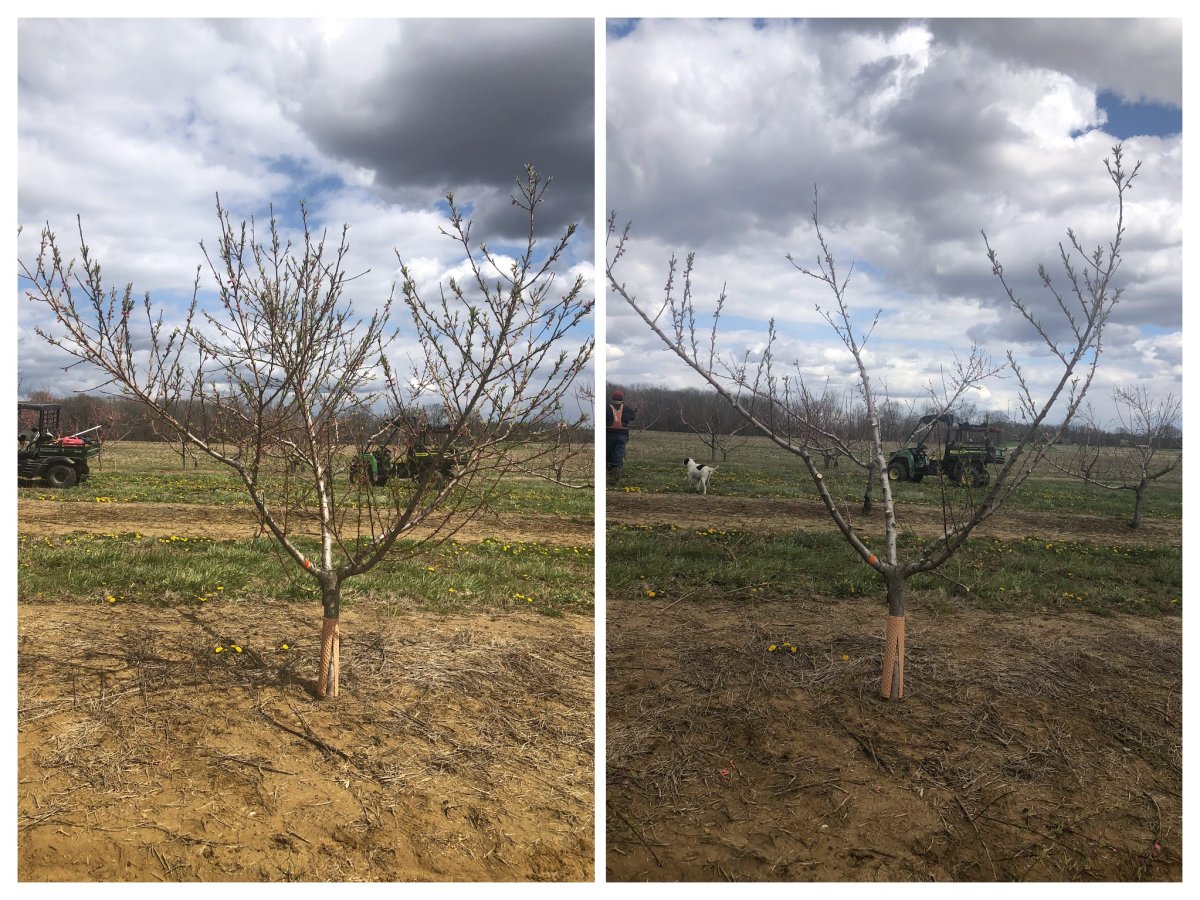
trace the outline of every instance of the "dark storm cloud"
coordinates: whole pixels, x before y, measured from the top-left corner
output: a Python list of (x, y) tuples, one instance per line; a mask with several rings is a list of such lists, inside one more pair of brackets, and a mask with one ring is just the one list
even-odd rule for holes
[(950, 42), (962, 43), (1000, 58), (1021, 61), (1030, 65), (1063, 72), (1095, 86), (1110, 87), (1128, 101), (1146, 100), (1177, 105), (1182, 104), (1182, 58), (1180, 54), (1163, 52), (1165, 44), (1182, 41), (1182, 21), (1177, 19), (998, 19), (994, 20), (932, 19), (927, 23), (936, 38)]
[(926, 26), (940, 44), (965, 46), (978, 56), (980, 66), (1005, 59), (1066, 73), (1093, 86), (1110, 86), (1127, 102), (1145, 101), (1182, 105), (1182, 56), (1162, 51), (1166, 43), (1181, 41), (1182, 20), (1169, 18), (1149, 19), (1110, 18), (900, 19), (856, 19), (813, 19), (803, 23), (808, 32), (835, 40), (849, 33), (888, 36), (916, 21)]
[(460, 200), (477, 204), (474, 215), (481, 231), (492, 233), (519, 220), (509, 214), (509, 197), (524, 164), (531, 163), (556, 181), (542, 213), (550, 225), (591, 222), (593, 216), (594, 148), (594, 41), (592, 20), (404, 21), (386, 52), (386, 61), (370, 79), (353, 90), (347, 84), (304, 100), (300, 118), (309, 135), (324, 152), (375, 172), (376, 188), (425, 197), (454, 189)]

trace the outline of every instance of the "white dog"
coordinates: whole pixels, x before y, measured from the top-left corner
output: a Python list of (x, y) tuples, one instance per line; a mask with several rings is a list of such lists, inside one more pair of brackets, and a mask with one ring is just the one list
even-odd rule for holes
[(691, 480), (697, 482), (697, 491), (702, 490), (705, 495), (707, 494), (707, 489), (711, 474), (716, 471), (715, 467), (699, 464), (689, 457), (685, 459), (688, 471), (688, 475)]

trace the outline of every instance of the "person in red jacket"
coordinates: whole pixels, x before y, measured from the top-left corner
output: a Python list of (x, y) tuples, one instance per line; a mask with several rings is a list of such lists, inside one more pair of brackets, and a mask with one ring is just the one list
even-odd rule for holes
[(607, 410), (606, 421), (606, 438), (607, 470), (609, 478), (615, 482), (620, 480), (629, 434), (629, 424), (636, 416), (636, 410), (625, 405), (623, 391), (616, 388), (612, 393), (612, 398)]

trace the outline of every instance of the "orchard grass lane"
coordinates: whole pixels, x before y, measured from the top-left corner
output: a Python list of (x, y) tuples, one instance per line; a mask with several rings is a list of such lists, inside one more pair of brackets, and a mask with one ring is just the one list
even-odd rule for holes
[[(72, 602), (87, 606), (113, 607), (128, 603), (187, 608), (206, 603), (252, 602), (257, 598), (310, 601), (320, 593), (314, 581), (280, 558), (276, 546), (270, 542), (226, 541), (181, 536), (146, 537), (136, 533), (110, 534), (81, 533), (62, 537), (19, 536), (18, 541), (18, 583), (21, 603)], [(553, 617), (569, 614), (592, 615), (593, 548), (490, 540), (473, 543), (448, 542), (381, 565), (350, 583), (345, 593), (347, 607), (363, 596), (398, 606), (445, 613), (468, 613), (522, 609)], [(316, 541), (301, 542), (316, 550)]]
[[(736, 446), (724, 459), (719, 454), (709, 490), (714, 495), (730, 497), (819, 500), (815, 489), (797, 459), (763, 437), (737, 438), (732, 441)], [(687, 491), (687, 478), (678, 460), (690, 455), (700, 463), (712, 464), (698, 438), (690, 433), (645, 431), (632, 439), (620, 489), (630, 492), (663, 493)], [(1090, 486), (1044, 464), (1005, 504), (1005, 510), (1060, 512), (1130, 518), (1133, 508), (1133, 494), (1128, 491), (1114, 492)], [(1150, 518), (1182, 519), (1182, 475), (1178, 469), (1148, 488), (1145, 515)], [(837, 467), (823, 467), (824, 481), (836, 499), (850, 505), (861, 505), (867, 474), (844, 458)], [(892, 487), (897, 504), (941, 506), (942, 494), (938, 479), (928, 477), (920, 483), (894, 483)], [(1073, 447), (1056, 447), (1050, 452), (1066, 461)], [(1120, 449), (1112, 448), (1105, 452), (1120, 453)], [(955, 485), (948, 490), (963, 491)]]
[[(663, 526), (609, 526), (607, 538), (607, 594), (656, 604), (717, 602), (734, 603), (799, 597), (879, 602), (879, 577), (847, 549), (840, 535), (828, 530), (765, 535), (713, 528), (699, 529)], [(912, 598), (947, 612), (962, 604), (981, 609), (1048, 611), (1073, 608), (1097, 614), (1180, 615), (1182, 611), (1182, 551), (1177, 547), (1134, 545), (1096, 545), (1028, 537), (1018, 541), (978, 537), (936, 573), (912, 577)]]

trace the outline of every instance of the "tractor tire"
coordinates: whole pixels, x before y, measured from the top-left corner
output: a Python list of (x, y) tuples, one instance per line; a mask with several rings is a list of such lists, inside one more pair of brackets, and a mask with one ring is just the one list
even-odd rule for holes
[(908, 466), (902, 461), (898, 460), (890, 463), (887, 468), (888, 479), (893, 482), (908, 481)]
[(986, 468), (981, 467), (974, 470), (972, 480), (973, 486), (979, 488), (986, 487), (990, 482), (990, 474)]
[(77, 481), (77, 473), (73, 467), (64, 463), (59, 463), (48, 467), (43, 476), (44, 484), (49, 487), (60, 488), (68, 488), (74, 486)]

